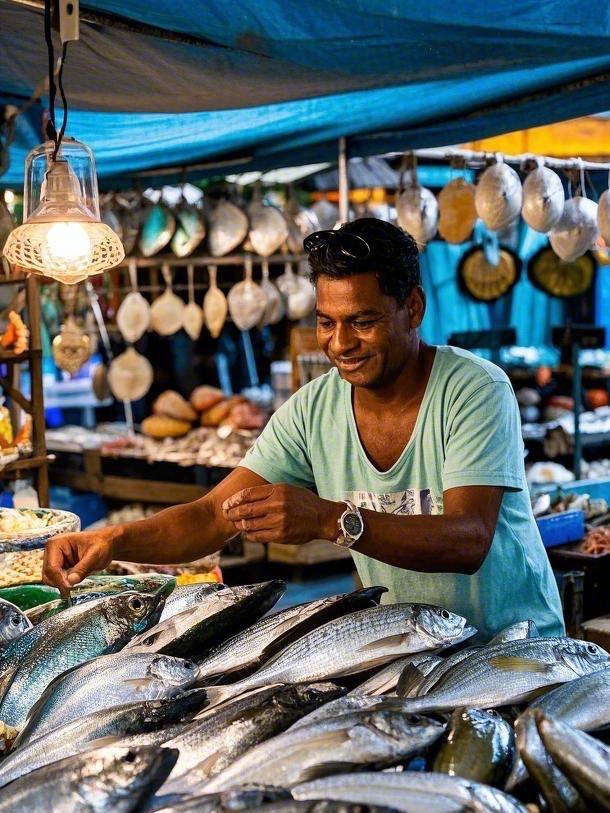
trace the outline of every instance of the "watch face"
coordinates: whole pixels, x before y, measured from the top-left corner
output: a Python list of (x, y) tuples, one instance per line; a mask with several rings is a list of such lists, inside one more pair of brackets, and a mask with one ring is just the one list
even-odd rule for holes
[(356, 537), (362, 530), (362, 522), (358, 514), (351, 512), (345, 514), (343, 520), (343, 526), (345, 534), (352, 537)]

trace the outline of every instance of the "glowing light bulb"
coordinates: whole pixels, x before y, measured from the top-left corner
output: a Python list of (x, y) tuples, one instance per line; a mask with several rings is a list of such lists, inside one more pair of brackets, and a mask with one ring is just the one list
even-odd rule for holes
[(92, 244), (85, 228), (79, 222), (57, 222), (50, 226), (41, 248), (42, 252), (43, 262), (49, 266), (49, 270), (61, 268), (65, 273), (77, 273), (92, 263)]
[(5, 203), (9, 205), (14, 203), (15, 201), (15, 195), (13, 191), (7, 189), (4, 193), (4, 199)]

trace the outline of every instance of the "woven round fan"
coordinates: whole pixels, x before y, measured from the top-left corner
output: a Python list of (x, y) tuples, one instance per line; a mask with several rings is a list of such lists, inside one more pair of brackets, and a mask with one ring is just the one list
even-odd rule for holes
[(521, 270), (521, 260), (513, 251), (505, 247), (501, 247), (499, 251), (499, 264), (491, 265), (486, 259), (484, 249), (480, 246), (475, 246), (467, 251), (462, 257), (458, 267), (458, 280), (463, 291), (479, 302), (492, 302), (505, 295), (510, 291), (517, 281)]
[(552, 296), (562, 298), (570, 298), (584, 293), (590, 289), (594, 280), (596, 264), (593, 254), (589, 251), (571, 262), (563, 261), (558, 257), (550, 246), (545, 246), (530, 259), (528, 266), (528, 277), (533, 285), (544, 292)]

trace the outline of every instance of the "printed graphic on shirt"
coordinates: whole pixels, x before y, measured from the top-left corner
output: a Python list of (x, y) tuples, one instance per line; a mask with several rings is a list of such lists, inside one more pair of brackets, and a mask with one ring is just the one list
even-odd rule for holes
[(353, 491), (345, 492), (345, 499), (349, 500), (360, 508), (368, 509), (380, 512), (401, 515), (417, 515), (442, 514), (442, 500), (435, 500), (434, 496), (429, 489), (421, 489), (411, 488), (402, 491), (378, 494), (367, 491)]

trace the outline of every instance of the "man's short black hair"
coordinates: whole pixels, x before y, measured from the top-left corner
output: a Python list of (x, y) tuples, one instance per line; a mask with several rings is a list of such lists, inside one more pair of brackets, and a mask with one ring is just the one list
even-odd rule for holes
[(311, 282), (315, 285), (320, 276), (326, 276), (332, 279), (340, 279), (363, 273), (374, 272), (382, 292), (396, 299), (399, 307), (403, 307), (409, 295), (414, 288), (421, 285), (418, 248), (416, 242), (410, 235), (388, 222), (375, 218), (361, 218), (341, 226), (336, 237), (331, 243), (341, 245), (341, 234), (352, 234), (361, 241), (356, 246), (366, 244), (370, 250), (367, 256), (362, 257), (360, 251), (355, 251), (359, 256), (355, 257), (336, 249), (334, 245), (331, 251), (325, 250), (325, 242), (320, 249), (308, 250)]

